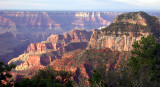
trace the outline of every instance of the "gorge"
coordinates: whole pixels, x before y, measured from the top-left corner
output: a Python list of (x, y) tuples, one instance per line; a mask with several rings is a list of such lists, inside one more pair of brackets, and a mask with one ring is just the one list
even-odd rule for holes
[(82, 29), (75, 29), (70, 32), (61, 34), (62, 35), (51, 35), (51, 36), (47, 38), (47, 40), (37, 43), (31, 43), (25, 51), (25, 52), (18, 57), (11, 60), (7, 63), (10, 64), (12, 63), (17, 64), (16, 70), (15, 68), (16, 73), (26, 76), (30, 76), (32, 71), (33, 72), (39, 69), (41, 69), (49, 65), (53, 67), (56, 70), (63, 70), (70, 71), (76, 74), (73, 77), (75, 80), (80, 76), (84, 77), (85, 81), (87, 81), (87, 79), (91, 77), (91, 73), (93, 72), (93, 69), (99, 69), (103, 68), (106, 71), (117, 68), (121, 64), (130, 57), (130, 52), (132, 49), (132, 44), (136, 41), (140, 40), (142, 36), (144, 36), (153, 35), (157, 37), (158, 40), (159, 36), (160, 24), (160, 19), (157, 17), (148, 15), (147, 13), (143, 12), (132, 12), (130, 13), (125, 13), (118, 16), (117, 16), (109, 26), (101, 29), (93, 29), (89, 31)]

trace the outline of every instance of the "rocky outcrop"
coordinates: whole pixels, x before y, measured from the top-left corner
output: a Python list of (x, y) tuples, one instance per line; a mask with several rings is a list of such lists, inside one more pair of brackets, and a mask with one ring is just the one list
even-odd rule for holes
[(85, 49), (88, 45), (88, 43), (86, 42), (74, 42), (76, 43), (71, 43), (66, 45), (59, 48), (58, 48), (57, 52), (66, 53), (70, 51), (73, 51), (80, 48), (83, 49)]
[[(55, 34), (63, 32), (67, 32), (73, 29), (86, 29), (88, 30), (97, 28), (110, 25), (115, 17), (123, 13), (124, 12), (72, 12), (74, 11), (70, 12), (65, 11), (65, 12), (47, 11), (0, 11), (0, 25), (1, 23), (0, 27), (2, 27), (4, 31), (3, 32), (7, 32), (7, 28), (4, 29), (4, 27), (7, 27), (9, 32), (24, 33), (46, 33), (51, 32)], [(149, 12), (149, 14), (160, 17), (160, 13), (158, 12)], [(1, 30), (0, 32), (2, 33)]]
[(92, 32), (84, 30), (75, 29), (73, 30), (69, 33), (66, 33), (62, 35), (52, 35), (46, 39), (48, 40), (46, 41), (50, 41), (56, 43), (62, 43), (66, 44), (64, 43), (75, 42), (88, 42), (90, 39), (90, 35), (91, 37)]
[(12, 63), (18, 64), (17, 68), (15, 69), (19, 70), (28, 69), (38, 65), (45, 66), (49, 65), (50, 63), (56, 59), (61, 59), (63, 57), (62, 55), (68, 52), (73, 51), (79, 49), (85, 49), (88, 45), (89, 40), (91, 36), (92, 32), (84, 30), (76, 30), (78, 29), (72, 31), (72, 32), (61, 35), (52, 35), (49, 37), (48, 37), (47, 41), (43, 41), (40, 43), (31, 43), (28, 47), (24, 54), (23, 54), (17, 58), (12, 59), (9, 63), (9, 64)]
[(28, 46), (27, 51), (32, 53), (37, 51), (40, 52), (46, 50), (47, 48), (46, 44), (42, 43), (32, 43)]
[[(46, 41), (42, 41), (41, 43), (32, 43), (28, 46), (27, 51), (28, 52), (32, 53), (35, 52), (42, 52), (48, 50), (46, 49), (58, 50), (58, 49), (62, 51), (63, 53), (65, 49), (68, 53), (69, 50), (77, 49), (77, 47), (80, 48), (79, 46), (82, 46), (83, 50), (87, 45), (87, 42), (89, 42), (92, 32), (84, 30), (80, 30), (76, 29), (73, 30), (71, 31), (73, 32), (62, 34), (64, 35), (52, 35), (49, 37), (48, 37)], [(84, 45), (84, 43), (82, 42), (86, 42), (84, 47), (83, 43)]]
[[(89, 30), (94, 28), (98, 28), (104, 26), (108, 26), (117, 15), (121, 14), (121, 12), (64, 12), (46, 11), (48, 12), (42, 11), (0, 11), (0, 16), (7, 18), (11, 20), (12, 20), (16, 27), (14, 28), (18, 30), (18, 32), (25, 33), (35, 33), (39, 32), (44, 33), (52, 32), (52, 33), (56, 34), (64, 32), (67, 32), (73, 29), (85, 29)], [(13, 24), (11, 23), (10, 23), (8, 24)], [(4, 27), (3, 26), (3, 25), (0, 26)], [(1, 24), (1, 21), (0, 23)]]
[(98, 49), (109, 48), (114, 51), (131, 51), (132, 49), (132, 44), (136, 41), (140, 40), (142, 36), (142, 35), (147, 36), (151, 34), (149, 33), (140, 33), (140, 35), (138, 36), (134, 36), (134, 33), (130, 32), (129, 33), (128, 35), (118, 35), (118, 36), (114, 34), (112, 34), (108, 35), (108, 33), (101, 31), (94, 31), (91, 37), (88, 47), (88, 49)]
[(124, 52), (112, 51), (109, 49), (98, 49), (81, 50), (79, 49), (77, 50), (63, 54), (62, 59), (57, 59), (52, 62), (51, 63), (50, 65), (56, 70), (65, 70), (70, 71), (74, 73), (75, 73), (74, 79), (77, 83), (78, 81), (77, 77), (78, 78), (81, 77), (81, 78), (83, 77), (88, 84), (88, 78), (91, 78), (91, 75), (93, 71), (93, 69), (104, 69), (102, 70), (107, 71), (111, 69), (115, 69), (115, 68), (119, 67), (120, 62), (124, 62), (124, 58), (128, 58), (130, 54), (129, 52)]
[(160, 19), (157, 18), (153, 16), (151, 16), (143, 12), (130, 12), (132, 13), (127, 13), (120, 15), (116, 17), (111, 25), (99, 31), (93, 31), (93, 33), (90, 40), (88, 48), (96, 49), (109, 48), (114, 51), (131, 51), (132, 49), (132, 44), (136, 41), (140, 40), (142, 36), (155, 35), (157, 37), (159, 37), (158, 34), (159, 36), (158, 32), (160, 32), (159, 28), (160, 26)]
[[(125, 17), (123, 20), (117, 20), (117, 17), (114, 21), (114, 23), (112, 23), (113, 19), (118, 15), (122, 14), (122, 12), (62, 12), (46, 11), (48, 12), (42, 11), (0, 11), (0, 34), (4, 32), (9, 32), (13, 33), (15, 38), (25, 43), (26, 46), (23, 48), (22, 52), (17, 52), (17, 47), (13, 49), (16, 49), (13, 54), (4, 54), (0, 57), (3, 61), (4, 57), (5, 59), (9, 59), (15, 57), (23, 52), (31, 42), (34, 43), (45, 41), (47, 37), (51, 35), (52, 34), (58, 34), (71, 31), (73, 29), (84, 29), (88, 30), (95, 29), (100, 27), (102, 28), (107, 26), (111, 24), (117, 24), (118, 21), (121, 22), (131, 21), (128, 23), (134, 23), (132, 24), (138, 23), (144, 25), (139, 27), (140, 28), (145, 29), (144, 31), (148, 32), (148, 29), (149, 31), (152, 26), (152, 31), (157, 31), (153, 34), (158, 36), (160, 29), (159, 31), (160, 26), (158, 24), (153, 26), (153, 23), (157, 23), (158, 21), (153, 20), (149, 20), (152, 18), (148, 16), (144, 18), (142, 14), (133, 16), (136, 18), (137, 16), (138, 18), (137, 22), (135, 18), (127, 20), (126, 19)], [(89, 37), (86, 33), (86, 35), (81, 35), (81, 33), (71, 33), (73, 34), (59, 35), (55, 35), (51, 36), (51, 38), (55, 37), (55, 39), (51, 39), (56, 41), (56, 37), (58, 41), (58, 42), (52, 44), (51, 43), (49, 49), (52, 45), (52, 49), (57, 49), (61, 46), (64, 45), (69, 42), (86, 41), (88, 41)], [(127, 29), (133, 28), (132, 29), (136, 29), (132, 25), (125, 29), (124, 28), (124, 27), (120, 26), (116, 27), (123, 30), (121, 31), (128, 31)], [(159, 12), (155, 13), (153, 12), (150, 14), (154, 15), (159, 16)], [(114, 27), (110, 27), (111, 30), (115, 31), (118, 29), (111, 29)], [(64, 42), (62, 43), (57, 43), (60, 41)], [(148, 20), (152, 21), (156, 21), (154, 22), (150, 22)], [(76, 36), (80, 36), (78, 35), (82, 36), (77, 38)], [(126, 26), (126, 23), (122, 25)], [(145, 26), (146, 24), (151, 26)], [(35, 43), (35, 49), (36, 47), (37, 43), (36, 45)], [(150, 19), (145, 19), (147, 18), (149, 18)]]
[(0, 34), (3, 33), (9, 32), (13, 33), (17, 32), (16, 28), (16, 24), (11, 20), (8, 18), (7, 18), (0, 16)]
[[(23, 62), (19, 65), (18, 65), (16, 69), (19, 70), (30, 70), (42, 67), (44, 67), (47, 65), (51, 65), (54, 69), (59, 70), (66, 70), (75, 73), (74, 79), (76, 80), (77, 78), (82, 76), (85, 80), (86, 81), (88, 81), (88, 78), (91, 78), (91, 74), (93, 71), (93, 69), (102, 69), (106, 71), (117, 68), (121, 64), (128, 59), (130, 55), (130, 51), (132, 50), (132, 44), (136, 41), (140, 40), (142, 36), (155, 35), (155, 31), (153, 30), (157, 30), (156, 32), (158, 32), (159, 24), (159, 19), (155, 18), (156, 17), (149, 16), (142, 12), (137, 12), (139, 13), (129, 13), (121, 15), (115, 18), (114, 22), (108, 27), (100, 30), (93, 29), (92, 31), (93, 33), (85, 31), (86, 30), (74, 30), (71, 32), (67, 34), (59, 35), (51, 35), (47, 40), (40, 43), (31, 43), (27, 50), (26, 54), (28, 54), (27, 58), (26, 59), (20, 58), (18, 58), (23, 60)], [(86, 13), (82, 15), (76, 15), (86, 19), (89, 15)], [(96, 21), (94, 19), (94, 15), (91, 16), (93, 17), (92, 21)], [(12, 60), (10, 63), (18, 61), (16, 60), (17, 61)], [(148, 18), (152, 18), (154, 19), (150, 19), (150, 23)], [(98, 18), (101, 15), (97, 14)], [(154, 21), (155, 23), (156, 24), (152, 25)]]
[[(15, 52), (11, 54), (10, 53), (4, 54), (1, 56), (0, 54), (0, 60), (1, 60), (4, 62), (8, 62), (8, 60), (17, 56), (21, 54), (27, 47), (30, 43), (35, 43), (39, 42), (44, 41), (52, 34), (61, 34), (65, 32), (69, 32), (73, 29), (84, 29), (89, 30), (93, 28), (97, 28), (105, 26), (108, 26), (114, 18), (115, 17), (122, 12), (66, 12), (46, 11), (0, 11), (0, 33), (10, 32), (15, 35), (13, 36), (17, 39), (20, 40), (26, 44), (24, 44), (25, 46), (24, 47), (22, 46), (19, 48), (18, 47), (9, 49), (17, 49), (13, 51)], [(64, 35), (64, 38), (66, 38), (65, 42), (68, 43), (71, 39), (73, 42), (80, 41), (88, 41), (89, 36), (88, 35), (86, 40), (83, 39), (83, 34), (81, 38), (74, 37), (79, 35)], [(61, 43), (55, 43), (51, 45), (53, 45), (53, 49), (57, 49), (61, 46), (65, 44)], [(23, 48), (23, 50), (16, 52), (18, 51), (16, 50), (21, 48)], [(0, 52), (0, 53), (4, 53), (6, 51), (4, 50), (0, 50), (3, 52)], [(58, 35), (55, 37), (59, 37), (62, 35)], [(87, 14), (89, 16), (84, 16)], [(5, 61), (2, 60), (4, 60), (5, 58)]]

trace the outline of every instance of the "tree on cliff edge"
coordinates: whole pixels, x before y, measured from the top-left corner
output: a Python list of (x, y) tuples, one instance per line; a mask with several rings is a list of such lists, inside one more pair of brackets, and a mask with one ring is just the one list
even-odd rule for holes
[(12, 77), (12, 75), (10, 73), (11, 70), (17, 66), (13, 64), (9, 65), (6, 65), (2, 62), (0, 62), (0, 87), (11, 87), (13, 85), (12, 81), (8, 81), (7, 79)]
[(149, 36), (145, 37), (142, 37), (140, 41), (135, 42), (132, 46), (133, 47), (131, 59), (130, 58), (127, 64), (127, 69), (128, 69), (127, 71), (129, 76), (127, 77), (130, 77), (131, 82), (134, 87), (155, 87), (159, 86), (160, 76), (160, 61), (159, 57), (160, 57), (159, 55), (160, 51), (160, 42), (159, 44), (154, 36)]
[(41, 70), (37, 71), (37, 72), (33, 77), (32, 75), (32, 79), (28, 79), (28, 78), (23, 79), (19, 82), (15, 83), (15, 87), (73, 87), (72, 80), (71, 81), (72, 74), (68, 72), (64, 71), (57, 71), (52, 68), (54, 67), (48, 66), (47, 67)]

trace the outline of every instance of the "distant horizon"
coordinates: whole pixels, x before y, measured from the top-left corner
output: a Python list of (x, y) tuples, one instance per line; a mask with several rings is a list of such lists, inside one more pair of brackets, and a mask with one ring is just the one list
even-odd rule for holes
[(137, 12), (141, 11), (148, 12), (152, 12), (159, 11), (160, 13), (160, 10), (154, 9), (113, 9), (99, 10), (82, 10), (84, 9), (80, 10), (45, 10), (41, 9), (43, 10), (37, 9), (23, 9), (25, 10), (17, 9), (0, 9), (0, 11), (39, 11), (37, 12), (44, 11), (53, 11), (57, 12), (55, 11), (60, 12)]
[(103, 11), (110, 10), (108, 11), (112, 10), (121, 11), (127, 11), (125, 10), (133, 11), (131, 10), (137, 11), (137, 9), (142, 9), (146, 11), (147, 10), (155, 9), (156, 11), (159, 10), (160, 10), (160, 4), (159, 6), (160, 0), (1, 0), (0, 3), (0, 10), (37, 10), (54, 11), (52, 10), (61, 11)]

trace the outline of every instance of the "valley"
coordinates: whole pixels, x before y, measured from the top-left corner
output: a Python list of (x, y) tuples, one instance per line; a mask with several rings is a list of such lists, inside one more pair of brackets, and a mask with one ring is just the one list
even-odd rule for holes
[(45, 40), (41, 42), (35, 43), (30, 43), (30, 44), (23, 54), (19, 55), (19, 57), (14, 58), (7, 63), (10, 64), (16, 64), (17, 66), (15, 69), (15, 75), (23, 75), (24, 77), (28, 77), (34, 75), (34, 72), (47, 66), (51, 66), (56, 70), (63, 70), (70, 71), (74, 74), (73, 78), (78, 84), (78, 79), (79, 77), (83, 77), (86, 83), (89, 84), (88, 79), (89, 78), (91, 78), (91, 75), (94, 69), (102, 70), (107, 72), (108, 71), (116, 69), (128, 59), (129, 59), (131, 55), (132, 45), (135, 42), (141, 40), (141, 37), (146, 37), (150, 35), (154, 35), (158, 40), (159, 36), (158, 34), (160, 31), (160, 19), (157, 17), (148, 15), (147, 13), (143, 12), (133, 12), (129, 13), (125, 13), (118, 16), (114, 18), (112, 24), (107, 27), (100, 29), (92, 29), (91, 31), (82, 29), (74, 29), (70, 32), (57, 35), (52, 35), (50, 36)]

